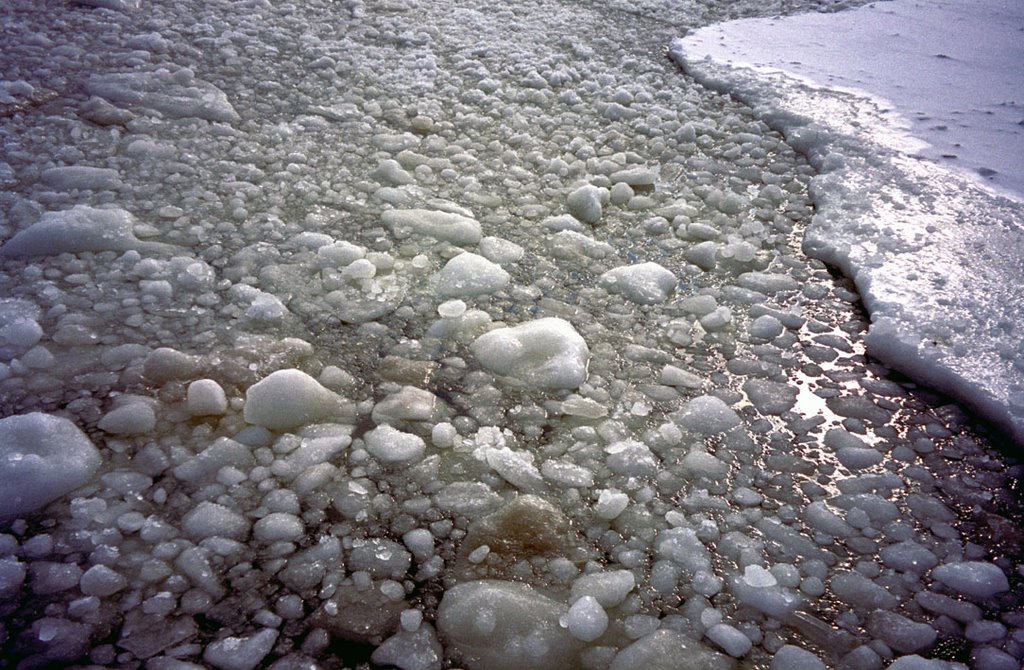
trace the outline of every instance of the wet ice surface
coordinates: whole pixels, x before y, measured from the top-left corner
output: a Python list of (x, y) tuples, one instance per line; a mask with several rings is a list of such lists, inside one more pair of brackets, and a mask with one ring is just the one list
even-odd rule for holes
[[(810, 188), (819, 210), (804, 241), (805, 252), (840, 268), (855, 281), (873, 321), (867, 340), (868, 353), (956, 397), (1000, 424), (1020, 443), (1024, 438), (1024, 352), (1019, 334), (1024, 318), (1024, 302), (1019, 295), (1024, 255), (1024, 131), (1021, 111), (1024, 14), (1017, 4), (993, 0), (974, 4), (897, 2), (873, 5), (830, 16), (810, 14), (784, 19), (743, 20), (706, 28), (675, 43), (673, 56), (702, 82), (742, 98), (808, 156), (820, 173)], [(967, 177), (1009, 189), (1009, 198), (994, 195)]]
[[(865, 324), (852, 287), (800, 252), (814, 169), (746, 106), (695, 84), (661, 55), (685, 24), (665, 25), (665, 7), (379, 3), (253, 3), (14, 3), (1, 25), (18, 58), (4, 60), (2, 236), (0, 386), (4, 417), (27, 416), (27, 436), (4, 446), (0, 472), (13, 479), (47, 434), (72, 424), (78, 467), (0, 533), (0, 664), (167, 668), (345, 667), (466, 668), (912, 667), (1012, 667), (1024, 654), (1019, 603), (1020, 507), (1012, 486), (1021, 469), (974, 432), (964, 411), (929, 391), (900, 384), (863, 352)], [(723, 7), (678, 4), (668, 14), (700, 22), (727, 18)], [(729, 4), (728, 11), (775, 13), (801, 7)]]

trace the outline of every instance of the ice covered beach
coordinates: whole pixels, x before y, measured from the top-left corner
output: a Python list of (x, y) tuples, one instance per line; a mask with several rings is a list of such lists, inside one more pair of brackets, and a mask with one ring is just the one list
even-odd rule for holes
[[(878, 108), (794, 83), (664, 51), (674, 37), (727, 19), (841, 9), (821, 2), (528, 3), (267, 1), (11, 0), (0, 12), (0, 446), (0, 666), (183, 669), (307, 668), (685, 670), (694, 668), (1013, 669), (1023, 659), (1021, 467), (997, 426), (1014, 431), (1017, 296), (1005, 282), (1013, 268), (1011, 223), (1019, 206), (953, 175), (936, 179), (915, 152), (849, 128), (889, 128)], [(989, 233), (958, 253), (947, 219), (966, 206)], [(823, 121), (808, 115), (826, 101), (848, 101)], [(930, 218), (923, 231), (900, 225), (905, 212)], [(991, 324), (962, 321), (972, 307)], [(936, 391), (959, 393), (967, 409)]]
[[(673, 56), (701, 82), (737, 96), (808, 155), (821, 174), (811, 184), (818, 211), (803, 243), (806, 253), (838, 267), (854, 279), (873, 320), (867, 339), (868, 353), (954, 396), (1001, 424), (1019, 443), (1024, 435), (1024, 345), (1020, 335), (1024, 306), (1019, 288), (1024, 274), (1024, 80), (1019, 64), (1024, 61), (1024, 11), (1018, 3), (990, 0), (965, 6), (954, 2), (895, 1), (861, 7), (835, 16), (810, 14), (784, 19), (751, 19), (708, 27), (674, 43)], [(974, 181), (996, 185), (1008, 198), (995, 197)]]

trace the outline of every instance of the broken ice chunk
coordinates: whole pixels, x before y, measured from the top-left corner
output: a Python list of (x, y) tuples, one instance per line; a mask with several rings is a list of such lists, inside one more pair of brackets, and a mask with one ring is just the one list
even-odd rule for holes
[(253, 531), (255, 538), (263, 542), (268, 543), (299, 540), (305, 533), (303, 521), (296, 515), (284, 512), (273, 512), (260, 519), (254, 524)]
[(177, 466), (173, 471), (175, 477), (183, 481), (194, 483), (212, 480), (222, 468), (229, 467), (245, 472), (255, 463), (250, 447), (228, 438), (219, 438), (204, 450)]
[(703, 384), (703, 380), (700, 376), (670, 364), (666, 364), (662, 370), (659, 379), (660, 383), (671, 386), (693, 389), (699, 389)]
[(734, 667), (734, 661), (729, 657), (709, 649), (705, 646), (680, 632), (667, 629), (660, 629), (640, 639), (618, 652), (609, 666), (609, 670), (650, 670), (654, 668), (661, 670), (687, 670), (691, 668), (700, 668), (704, 670), (728, 670)]
[(1006, 576), (1000, 568), (994, 564), (980, 561), (968, 561), (959, 563), (948, 563), (937, 567), (931, 572), (932, 577), (948, 587), (964, 595), (973, 600), (985, 600), (1010, 589)]
[(602, 489), (599, 493), (599, 497), (597, 502), (594, 507), (595, 514), (601, 519), (612, 520), (618, 517), (625, 509), (629, 503), (629, 499), (628, 495), (616, 489)]
[(768, 295), (773, 295), (782, 292), (799, 290), (799, 283), (789, 275), (763, 272), (747, 272), (740, 275), (737, 283), (742, 287)]
[(479, 245), (480, 253), (489, 260), (495, 263), (502, 264), (518, 262), (524, 256), (524, 249), (519, 245), (499, 237), (485, 237), (480, 240)]
[(349, 555), (348, 567), (355, 571), (365, 571), (374, 577), (399, 579), (403, 578), (411, 566), (413, 556), (400, 544), (391, 540), (376, 538), (362, 542), (353, 547)]
[(752, 641), (738, 629), (730, 625), (722, 623), (718, 623), (710, 627), (706, 632), (706, 636), (730, 655), (735, 658), (739, 658), (747, 654), (752, 648)]
[(794, 408), (798, 394), (798, 388), (789, 384), (763, 379), (754, 378), (744, 382), (742, 389), (760, 413), (766, 415), (780, 415)]
[(105, 565), (94, 565), (81, 576), (80, 587), (83, 593), (88, 596), (107, 597), (127, 587), (128, 583), (125, 577), (116, 571)]
[(389, 395), (376, 404), (372, 411), (372, 420), (378, 424), (397, 424), (403, 421), (422, 421), (435, 420), (446, 409), (443, 402), (437, 396), (430, 392), (413, 386), (404, 386), (400, 390)]
[(12, 314), (12, 310), (2, 309), (7, 305), (0, 305), (0, 332), (0, 343), (8, 345), (18, 352), (27, 351), (37, 344), (42, 337), (43, 333), (42, 329), (35, 318), (20, 317), (16, 312)]
[(339, 413), (343, 407), (343, 399), (321, 385), (312, 377), (296, 369), (287, 369), (274, 372), (247, 390), (243, 416), (247, 422), (274, 430), (280, 430), (302, 426)]
[(100, 8), (103, 8), (115, 11), (127, 11), (140, 8), (141, 0), (78, 0), (78, 3), (83, 5)]
[(221, 386), (213, 379), (202, 379), (191, 382), (187, 390), (187, 409), (192, 416), (207, 416), (223, 414), (227, 409), (227, 401), (225, 393)]
[(704, 571), (712, 572), (712, 557), (693, 529), (684, 527), (678, 527), (659, 531), (655, 546), (659, 558), (669, 560), (693, 573)]
[(570, 213), (579, 220), (585, 223), (596, 224), (601, 218), (603, 204), (607, 202), (610, 195), (607, 189), (601, 188), (591, 185), (584, 185), (571, 192), (567, 199), (567, 207)]
[(399, 162), (393, 159), (386, 159), (381, 162), (371, 175), (381, 183), (399, 185), (411, 184), (415, 182), (415, 178), (402, 167)]
[(838, 571), (831, 580), (830, 586), (835, 596), (844, 603), (854, 608), (867, 610), (882, 609), (894, 609), (898, 604), (898, 599), (883, 587), (857, 572), (847, 571)]
[(485, 484), (478, 482), (454, 482), (441, 489), (434, 497), (435, 503), (441, 510), (473, 518), (481, 516), (498, 508), (502, 503), (502, 498)]
[(187, 68), (181, 68), (173, 72), (163, 68), (150, 72), (113, 73), (92, 76), (83, 85), (87, 93), (103, 98), (120, 107), (156, 111), (168, 118), (198, 118), (213, 122), (233, 123), (240, 118), (222, 90), (211, 84), (196, 78), (193, 72)]
[(227, 637), (210, 643), (206, 648), (203, 655), (203, 660), (213, 667), (222, 670), (252, 670), (270, 653), (279, 635), (277, 630), (270, 628), (264, 628), (257, 632), (243, 637)]
[(591, 642), (603, 635), (608, 626), (608, 615), (593, 596), (583, 596), (571, 606), (565, 619), (568, 630), (576, 638), (585, 642)]
[(187, 534), (197, 540), (213, 537), (221, 537), (243, 541), (249, 536), (250, 524), (248, 520), (236, 512), (222, 505), (208, 501), (203, 501), (183, 517), (182, 526)]
[(639, 304), (650, 305), (665, 302), (679, 282), (674, 274), (657, 263), (647, 262), (633, 265), (620, 266), (602, 274), (599, 281), (606, 290), (623, 295), (626, 299)]
[(576, 535), (568, 518), (552, 504), (540, 497), (527, 494), (520, 495), (491, 514), (471, 524), (468, 533), (460, 550), (463, 554), (474, 553), (486, 546), (488, 553), (493, 553), (501, 557), (514, 557), (518, 559), (536, 556), (563, 556), (575, 546)]
[(437, 294), (443, 297), (466, 297), (493, 293), (505, 287), (509, 281), (509, 274), (497, 264), (477, 254), (465, 252), (448, 261), (437, 275)]
[(543, 478), (540, 472), (533, 464), (533, 454), (527, 451), (511, 449), (505, 446), (497, 447), (485, 445), (474, 450), (474, 456), (484, 461), (504, 479), (515, 487), (525, 491), (540, 490), (543, 486)]
[(774, 575), (758, 566), (748, 566), (742, 578), (738, 576), (730, 579), (730, 586), (733, 594), (739, 602), (762, 612), (767, 615), (777, 619), (783, 619), (801, 606), (805, 600), (791, 589), (779, 585)]
[(770, 666), (771, 670), (826, 670), (825, 664), (813, 653), (793, 645), (784, 645), (774, 655)]
[(931, 626), (925, 623), (916, 622), (899, 614), (882, 610), (877, 610), (870, 615), (867, 625), (867, 630), (874, 636), (883, 641), (895, 651), (906, 654), (920, 651), (931, 646), (937, 638), (937, 631)]
[(606, 466), (615, 474), (633, 477), (652, 476), (657, 475), (659, 464), (658, 460), (644, 443), (633, 440), (623, 440), (608, 445), (605, 449), (607, 455), (605, 461)]
[(705, 395), (692, 399), (680, 410), (673, 415), (675, 422), (683, 429), (702, 435), (714, 435), (734, 428), (742, 423), (739, 415), (723, 401), (717, 397)]
[(383, 425), (369, 432), (365, 436), (366, 450), (383, 464), (395, 464), (411, 462), (422, 458), (426, 448), (424, 440), (416, 435), (400, 431), (388, 425)]
[[(382, 666), (394, 666), (404, 670), (440, 670), (442, 666), (443, 651), (433, 627), (428, 622), (410, 630), (403, 628), (372, 652), (371, 660), (376, 664)], [(405, 619), (403, 611), (403, 623)]]
[(587, 574), (579, 577), (572, 584), (570, 595), (570, 602), (585, 597), (593, 597), (600, 606), (610, 608), (620, 606), (637, 584), (634, 574), (628, 570), (621, 569)]
[(531, 386), (539, 388), (576, 388), (586, 380), (589, 357), (589, 349), (585, 341), (566, 320), (548, 317), (527, 322), (514, 327), (496, 329), (477, 338), (471, 345), (472, 352), (486, 369), (497, 374), (513, 377)]
[(487, 668), (491, 670), (541, 670), (576, 667), (581, 643), (559, 624), (559, 619), (566, 611), (566, 606), (539, 593), (526, 584), (493, 580), (460, 583), (446, 592), (438, 609), (437, 624), (440, 633), (459, 654), (468, 668)]
[(0, 520), (7, 520), (36, 510), (88, 482), (100, 466), (101, 456), (87, 436), (67, 419), (43, 413), (32, 413), (0, 419), (0, 489), (3, 493), (3, 504), (0, 508)]
[(50, 256), (65, 253), (140, 250), (157, 251), (172, 248), (171, 245), (140, 241), (134, 234), (135, 218), (123, 209), (100, 209), (79, 205), (71, 209), (44, 213), (36, 223), (12, 237), (0, 250), (1, 255), (11, 257)]
[(118, 401), (115, 407), (101, 418), (96, 427), (108, 433), (122, 435), (136, 435), (148, 433), (153, 430), (156, 424), (156, 416), (153, 402), (149, 399), (137, 396), (122, 396)]
[(415, 233), (459, 245), (477, 244), (482, 238), (480, 223), (467, 216), (455, 213), (435, 210), (417, 209), (385, 211), (382, 215), (382, 222), (394, 231), (405, 228)]
[(765, 340), (771, 340), (780, 335), (783, 331), (783, 324), (774, 316), (768, 314), (764, 314), (755, 318), (748, 328), (750, 335), (757, 338)]
[(123, 186), (118, 172), (114, 169), (75, 165), (50, 168), (43, 171), (40, 176), (43, 182), (51, 188), (64, 191), (79, 190), (117, 190)]

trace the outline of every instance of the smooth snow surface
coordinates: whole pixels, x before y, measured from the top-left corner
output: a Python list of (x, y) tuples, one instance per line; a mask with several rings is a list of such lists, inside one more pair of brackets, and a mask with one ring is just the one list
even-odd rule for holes
[(899, 137), (888, 138), (898, 147), (950, 167), (958, 167), (995, 186), (1009, 190), (1024, 198), (1024, 17), (1024, 6), (1016, 0), (886, 0), (843, 12), (802, 14), (783, 18), (748, 19), (705, 27), (686, 37), (685, 46), (688, 60), (709, 56), (715, 60), (796, 74), (819, 86), (878, 98), (879, 112), (887, 122), (866, 130), (880, 134), (903, 126), (927, 146)]
[[(833, 14), (807, 14), (784, 18), (741, 20), (704, 28), (672, 44), (672, 57), (699, 81), (742, 99), (808, 157), (821, 174), (813, 180), (811, 191), (819, 210), (805, 236), (804, 251), (840, 268), (855, 281), (874, 322), (867, 338), (869, 352), (913, 377), (945, 391), (1002, 425), (1018, 443), (1024, 443), (1024, 299), (1019, 288), (1024, 282), (1024, 44), (1024, 5), (1007, 0), (967, 2), (896, 0)], [(978, 184), (983, 180), (1017, 193), (1007, 199)]]

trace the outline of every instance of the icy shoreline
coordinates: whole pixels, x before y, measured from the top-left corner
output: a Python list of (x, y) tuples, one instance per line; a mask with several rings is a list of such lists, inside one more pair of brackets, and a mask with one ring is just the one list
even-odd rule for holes
[(0, 61), (0, 143), (0, 563), (0, 667), (114, 667), (126, 670), (274, 670), (397, 667), (403, 670), (628, 670), (884, 668), (1017, 670), (1024, 655), (1022, 466), (977, 434), (961, 407), (896, 382), (888, 367), (864, 355), (865, 320), (853, 284), (799, 251), (814, 208), (808, 194), (815, 168), (747, 106), (682, 76), (661, 50), (679, 27), (829, 5), (816, 0), (677, 0), (670, 23), (620, 3), (308, 0), (92, 1), (10, 0), (0, 31), (13, 57)]
[[(842, 24), (824, 15), (806, 15), (784, 19), (752, 19), (711, 26), (672, 43), (670, 56), (699, 82), (743, 101), (809, 159), (820, 174), (811, 181), (811, 196), (818, 208), (802, 243), (805, 253), (837, 267), (854, 280), (873, 321), (865, 341), (870, 354), (913, 378), (953, 396), (1006, 431), (1016, 443), (1024, 444), (1024, 353), (1018, 333), (1024, 324), (1024, 303), (1017, 288), (1024, 279), (1024, 206), (1019, 199), (998, 194), (965, 172), (920, 157), (929, 151), (898, 109), (868, 92), (846, 88), (857, 66), (871, 57), (863, 52), (879, 39), (887, 13), (916, 11), (905, 3), (884, 3), (842, 13)], [(937, 5), (916, 8), (918, 20), (909, 22), (901, 40), (919, 50), (941, 42), (942, 23), (934, 19)], [(832, 39), (837, 54), (805, 67), (800, 60), (808, 57), (795, 38), (810, 25), (822, 32), (804, 36), (808, 45)], [(939, 80), (943, 75), (944, 59), (905, 62), (907, 80)], [(885, 94), (894, 92), (892, 82), (875, 83), (865, 74), (856, 84)], [(1021, 157), (1007, 149), (1000, 167), (1013, 177)], [(960, 137), (954, 129), (942, 133), (954, 144)], [(922, 133), (928, 141), (936, 141), (936, 134)], [(986, 16), (979, 12), (973, 21), (980, 24)]]

